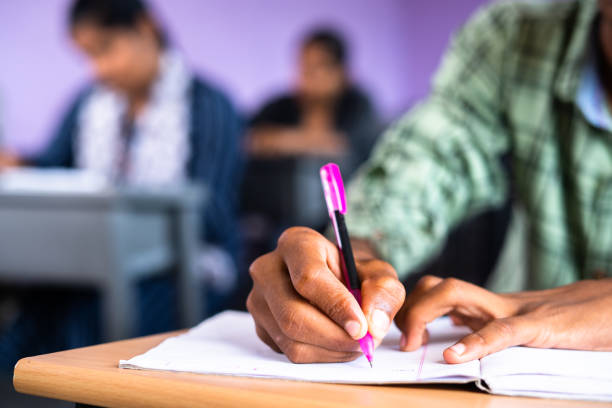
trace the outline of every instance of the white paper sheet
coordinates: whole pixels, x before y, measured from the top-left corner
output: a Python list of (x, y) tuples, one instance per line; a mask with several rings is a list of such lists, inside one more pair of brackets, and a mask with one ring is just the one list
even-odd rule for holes
[(485, 382), (488, 390), (494, 393), (513, 395), (525, 395), (545, 397), (570, 398), (602, 400), (612, 400), (612, 353), (604, 352), (550, 349), (544, 349), (521, 347), (513, 347), (485, 357), (481, 361), (481, 377)]
[(394, 326), (374, 355), (374, 368), (370, 368), (364, 356), (347, 363), (315, 364), (293, 364), (284, 355), (276, 353), (257, 338), (250, 314), (237, 312), (225, 312), (202, 323), (185, 334), (168, 339), (149, 351), (119, 364), (123, 368), (178, 371), (199, 373), (298, 380), (317, 382), (366, 384), (415, 383), (460, 383), (475, 382), (484, 390), (498, 394), (531, 396), (552, 398), (602, 400), (612, 401), (612, 352), (591, 352), (514, 347), (469, 363), (453, 365), (444, 363), (442, 355), (443, 350), (470, 332), (467, 328), (453, 326), (448, 318), (441, 318), (429, 325), (430, 342), (415, 352), (401, 352), (398, 347), (400, 331)]
[(438, 382), (464, 383), (477, 380), (480, 375), (479, 361), (451, 366), (443, 362), (442, 351), (467, 333), (465, 328), (454, 327), (448, 319), (440, 319), (429, 326), (430, 344), (414, 352), (399, 352), (400, 332), (394, 326), (379, 348), (375, 351), (374, 368), (370, 368), (364, 356), (348, 363), (316, 364), (293, 364), (284, 355), (276, 353), (257, 338), (250, 314), (237, 312), (225, 312), (202, 323), (185, 334), (168, 339), (146, 353), (120, 363), (121, 368), (165, 370), (212, 374), (288, 379), (319, 382), (373, 384), (391, 383)]

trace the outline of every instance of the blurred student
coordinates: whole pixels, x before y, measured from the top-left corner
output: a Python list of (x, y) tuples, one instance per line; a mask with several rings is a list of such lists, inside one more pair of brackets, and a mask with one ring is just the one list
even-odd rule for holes
[(257, 157), (292, 157), (305, 155), (324, 156), (347, 155), (353, 166), (363, 162), (367, 157), (380, 129), (380, 124), (373, 105), (365, 93), (352, 83), (349, 74), (347, 48), (339, 34), (329, 30), (318, 30), (308, 35), (302, 44), (299, 56), (297, 77), (295, 89), (290, 93), (276, 98), (269, 102), (251, 119), (248, 143), (248, 149), (251, 155)]
[[(95, 79), (81, 91), (72, 104), (46, 149), (36, 157), (20, 157), (6, 153), (0, 154), (0, 166), (73, 167), (93, 171), (119, 184), (156, 187), (179, 184), (189, 181), (204, 184), (208, 191), (203, 217), (202, 244), (197, 266), (204, 278), (211, 280), (212, 291), (207, 297), (209, 313), (218, 310), (236, 280), (238, 243), (237, 225), (234, 221), (241, 167), (242, 123), (227, 97), (193, 72), (178, 51), (172, 47), (165, 33), (143, 0), (75, 0), (69, 11), (70, 33), (73, 41), (91, 63)], [(94, 330), (84, 333), (91, 325), (92, 315), (84, 312), (92, 309), (78, 304), (92, 298), (77, 293), (69, 298), (45, 293), (45, 300), (28, 299), (23, 306), (23, 318), (13, 326), (17, 334), (5, 336), (5, 342), (0, 344), (4, 356), (21, 353), (24, 348), (38, 352), (57, 348), (83, 345), (98, 340)], [(140, 285), (142, 319), (139, 330), (144, 333), (170, 329), (176, 325), (172, 312), (168, 307), (174, 294), (167, 280), (152, 279)], [(44, 338), (48, 349), (34, 349), (26, 343), (37, 337)], [(47, 321), (53, 321), (51, 333)], [(63, 336), (64, 340), (50, 339)]]
[(192, 182), (205, 184), (209, 192), (203, 216), (203, 242), (207, 246), (202, 256), (221, 281), (230, 279), (235, 272), (234, 262), (238, 250), (237, 231), (234, 214), (237, 203), (236, 187), (239, 183), (241, 168), (241, 153), (242, 123), (227, 97), (193, 72), (179, 52), (172, 47), (165, 32), (142, 0), (77, 0), (72, 5), (69, 15), (70, 33), (73, 41), (91, 63), (96, 80), (81, 91), (70, 107), (59, 128), (44, 151), (35, 157), (22, 158), (6, 153), (0, 155), (0, 166), (74, 167), (93, 171), (117, 183), (142, 186), (160, 186)]
[[(247, 302), (261, 340), (296, 362), (346, 361), (359, 357), (357, 340), (368, 331), (380, 342), (394, 320), (403, 333), (400, 349), (411, 352), (427, 342), (426, 324), (443, 315), (450, 315), (456, 323), (470, 327), (473, 332), (443, 352), (448, 363), (465, 363), (514, 345), (589, 350), (612, 350), (612, 89), (612, 0), (574, 0), (561, 2), (496, 2), (479, 12), (456, 36), (435, 78), (431, 95), (389, 130), (349, 188), (347, 223), (352, 232), (358, 271), (362, 280), (362, 308), (340, 281), (338, 250), (326, 237), (306, 228), (291, 228), (281, 236), (276, 250), (259, 258), (250, 268), (255, 284)], [(423, 261), (432, 256), (442, 244), (452, 226), (483, 209), (497, 206), (509, 197), (512, 185), (515, 203), (524, 208), (528, 221), (528, 261), (511, 272), (526, 268), (528, 292), (497, 294), (461, 280), (425, 276), (407, 297), (398, 276), (410, 275)], [(508, 154), (511, 171), (505, 171), (499, 157)]]

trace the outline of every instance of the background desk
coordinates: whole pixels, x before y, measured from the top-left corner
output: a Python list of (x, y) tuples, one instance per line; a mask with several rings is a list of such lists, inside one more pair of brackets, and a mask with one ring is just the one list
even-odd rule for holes
[(490, 408), (589, 407), (604, 407), (612, 404), (495, 396), (475, 391), (468, 387), (420, 386), (365, 386), (325, 384), (219, 376), (119, 369), (117, 365), (120, 359), (127, 359), (144, 352), (175, 333), (158, 335), (21, 359), (17, 364), (14, 373), (14, 385), (16, 390), (23, 393), (104, 407), (229, 407), (234, 406), (257, 407), (360, 407), (373, 406), (396, 407), (473, 407)]
[(102, 294), (103, 334), (108, 341), (133, 336), (135, 307), (133, 303), (134, 296), (130, 289), (135, 280), (167, 270), (176, 270), (181, 325), (191, 326), (201, 319), (202, 303), (200, 285), (195, 282), (193, 267), (200, 229), (200, 208), (202, 193), (199, 188), (191, 187), (157, 190), (110, 189), (94, 193), (21, 193), (0, 190), (0, 282), (11, 284), (83, 286), (95, 288)]

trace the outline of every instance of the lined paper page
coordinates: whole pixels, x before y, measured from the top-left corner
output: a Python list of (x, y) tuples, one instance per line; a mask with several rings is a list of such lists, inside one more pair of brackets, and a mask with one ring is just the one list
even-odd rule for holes
[(466, 382), (478, 380), (480, 373), (479, 361), (455, 365), (443, 363), (442, 351), (466, 334), (466, 329), (453, 326), (448, 319), (440, 319), (428, 326), (430, 333), (430, 344), (414, 352), (399, 352), (400, 331), (394, 326), (374, 355), (374, 369), (363, 356), (352, 362), (319, 364), (293, 364), (284, 355), (276, 353), (260, 341), (255, 332), (252, 319), (248, 313), (236, 312), (225, 312), (202, 323), (187, 333), (164, 341), (158, 346), (141, 355), (120, 363), (121, 368), (165, 370), (212, 374), (288, 379), (318, 382), (372, 384), (426, 382)]

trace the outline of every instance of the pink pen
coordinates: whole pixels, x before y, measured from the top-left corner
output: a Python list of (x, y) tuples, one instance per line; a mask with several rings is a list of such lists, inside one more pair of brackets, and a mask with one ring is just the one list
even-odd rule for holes
[[(320, 175), (328, 212), (334, 228), (337, 244), (340, 250), (341, 266), (345, 283), (347, 287), (356, 299), (360, 306), (362, 302), (361, 291), (361, 284), (357, 273), (349, 236), (344, 217), (346, 210), (346, 200), (343, 182), (339, 168), (335, 163), (329, 163), (320, 168)], [(359, 340), (360, 346), (371, 367), (373, 358), (374, 344), (371, 334), (368, 332), (364, 337)]]

